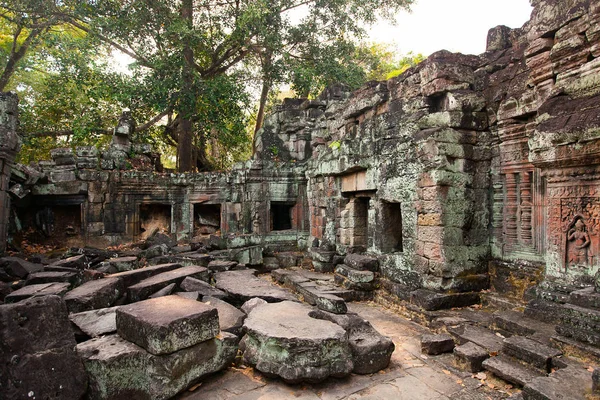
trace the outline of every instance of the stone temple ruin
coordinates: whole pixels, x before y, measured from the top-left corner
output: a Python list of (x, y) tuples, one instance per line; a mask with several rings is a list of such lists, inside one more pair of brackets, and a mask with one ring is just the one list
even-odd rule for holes
[[(348, 307), (348, 302), (366, 300), (391, 305), (440, 334), (422, 337), (423, 350), (430, 355), (452, 351), (461, 368), (475, 373), (483, 369), (524, 390), (514, 398), (535, 399), (583, 398), (600, 384), (600, 372), (575, 366), (582, 354), (597, 365), (600, 356), (600, 2), (580, 0), (534, 0), (531, 20), (518, 30), (500, 26), (489, 30), (486, 52), (477, 56), (438, 51), (419, 65), (386, 82), (372, 82), (352, 93), (340, 85), (328, 88), (316, 99), (286, 99), (265, 122), (255, 139), (253, 158), (224, 172), (182, 174), (163, 171), (157, 154), (148, 146), (129, 142), (135, 123), (125, 112), (117, 126), (109, 149), (101, 153), (90, 147), (52, 150), (52, 160), (28, 166), (13, 163), (19, 147), (16, 95), (0, 95), (0, 253), (6, 253), (0, 264), (0, 392), (8, 398), (171, 398), (206, 376), (241, 360), (262, 373), (294, 384), (356, 374), (371, 374), (386, 368), (396, 345)], [(33, 255), (27, 260), (9, 254), (25, 238), (32, 243), (58, 245), (71, 250), (57, 255)], [(452, 309), (482, 304), (491, 310), (486, 317), (470, 319)]]

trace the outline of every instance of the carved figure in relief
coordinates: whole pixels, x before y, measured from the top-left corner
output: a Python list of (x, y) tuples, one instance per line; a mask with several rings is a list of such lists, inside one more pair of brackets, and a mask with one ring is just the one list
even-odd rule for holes
[(572, 224), (567, 234), (568, 244), (568, 265), (589, 265), (588, 253), (588, 249), (591, 243), (589, 234), (586, 230), (586, 226), (581, 216), (577, 216)]

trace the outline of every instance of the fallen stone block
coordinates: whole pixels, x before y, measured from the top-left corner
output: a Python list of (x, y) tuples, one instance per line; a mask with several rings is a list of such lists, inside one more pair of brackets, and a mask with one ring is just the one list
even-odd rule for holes
[(84, 395), (87, 385), (87, 378), (81, 361), (74, 350), (76, 344), (67, 315), (67, 310), (63, 301), (58, 296), (46, 296), (27, 300), (14, 304), (0, 305), (0, 396), (4, 399), (79, 399)]
[(137, 284), (143, 280), (155, 275), (173, 270), (174, 270), (183, 266), (177, 263), (170, 263), (168, 264), (162, 264), (118, 273), (113, 274), (108, 276), (109, 278), (113, 277), (122, 279), (125, 287), (128, 287)]
[(166, 296), (120, 307), (117, 311), (116, 317), (117, 331), (119, 336), (140, 346), (155, 355), (168, 354), (213, 338), (219, 333), (219, 322), (217, 309), (196, 301), (177, 296)]
[(255, 276), (256, 270), (246, 270), (222, 272), (215, 274), (216, 287), (226, 292), (232, 299), (236, 305), (240, 305), (249, 300), (255, 297), (259, 297), (268, 302), (278, 302), (286, 300), (297, 300), (291, 293)]
[(432, 311), (444, 309), (448, 309), (458, 307), (464, 307), (475, 304), (480, 302), (480, 293), (440, 293), (425, 289), (418, 289), (410, 293), (410, 302), (419, 306), (428, 311)]
[(352, 254), (347, 254), (344, 260), (344, 264), (350, 267), (358, 270), (367, 271), (377, 272), (379, 269), (379, 262), (377, 258), (370, 256), (351, 253)]
[(53, 263), (49, 266), (58, 267), (73, 268), (81, 270), (85, 269), (89, 267), (89, 263), (87, 257), (84, 255), (76, 255)]
[[(39, 264), (35, 264), (21, 259), (16, 257), (4, 257), (0, 259), (0, 270), (4, 270), (10, 277), (14, 277), (22, 279), (26, 278), (30, 273), (39, 272), (43, 270), (43, 265)], [(10, 279), (14, 281), (14, 278)]]
[(311, 307), (298, 303), (287, 301), (277, 303), (263, 305), (253, 309), (244, 323), (246, 334), (243, 339), (244, 357), (246, 362), (265, 374), (278, 376), (288, 382), (320, 381), (330, 376), (337, 377), (347, 376), (353, 369), (352, 354), (345, 329), (329, 321), (310, 318)]
[(67, 293), (64, 297), (65, 302), (69, 311), (75, 313), (95, 309), (111, 307), (125, 294), (125, 288), (121, 279), (117, 278), (105, 278), (87, 282)]
[(140, 301), (145, 299), (152, 294), (165, 287), (173, 283), (178, 285), (188, 276), (207, 281), (209, 278), (209, 272), (206, 267), (194, 266), (188, 266), (161, 273), (148, 278), (128, 288), (129, 300), (133, 302)]
[(152, 246), (145, 250), (140, 253), (140, 258), (150, 259), (162, 256), (169, 254), (169, 248), (166, 244), (162, 243), (164, 244), (160, 244)]
[(43, 271), (29, 274), (29, 275), (26, 281), (26, 285), (39, 284), (47, 283), (60, 282), (74, 284), (79, 277), (77, 273), (71, 272), (57, 272), (49, 271), (47, 272)]
[(58, 296), (63, 296), (69, 290), (70, 284), (68, 283), (49, 283), (45, 284), (41, 284), (29, 285), (12, 292), (5, 297), (5, 303), (14, 303), (26, 299), (34, 297), (51, 296), (49, 295)]
[(336, 314), (345, 314), (347, 311), (347, 306), (345, 300), (337, 296), (331, 294), (327, 294), (319, 293), (315, 300), (316, 305), (319, 309)]
[(458, 364), (462, 366), (467, 370), (474, 373), (482, 371), (482, 363), (489, 357), (489, 353), (481, 347), (471, 342), (468, 342), (464, 344), (454, 348), (454, 354), (456, 358)]
[(342, 287), (350, 290), (365, 291), (372, 291), (376, 289), (376, 285), (373, 281), (369, 282), (357, 282), (349, 279), (341, 275), (337, 274), (334, 277), (334, 282), (338, 285), (342, 286)]
[(215, 260), (208, 262), (208, 269), (215, 272), (221, 272), (230, 270), (234, 268), (238, 265), (238, 263), (234, 261)]
[(422, 336), (421, 341), (421, 351), (429, 355), (437, 355), (452, 352), (455, 346), (452, 336), (446, 334), (432, 335), (428, 334)]
[(527, 368), (515, 361), (503, 356), (497, 356), (495, 357), (491, 357), (485, 360), (482, 364), (484, 369), (491, 372), (498, 377), (508, 382), (522, 387), (533, 380), (535, 378), (545, 376), (545, 374), (531, 368)]
[(341, 264), (336, 267), (335, 272), (353, 282), (360, 283), (369, 283), (373, 282), (374, 278), (374, 273), (371, 271), (367, 271), (357, 270), (350, 267), (344, 264)]
[(69, 314), (70, 321), (78, 327), (85, 334), (92, 338), (102, 336), (107, 334), (116, 333), (116, 311), (120, 306), (111, 307)]
[(268, 304), (266, 301), (260, 298), (252, 298), (244, 303), (241, 307), (241, 310), (247, 315), (255, 308), (263, 305)]
[(348, 333), (348, 338), (352, 353), (353, 364), (353, 368), (352, 372), (358, 374), (372, 374), (387, 367), (395, 348), (393, 341), (388, 337), (382, 335), (367, 321), (355, 313), (348, 313), (344, 315), (338, 315), (319, 310), (309, 313), (313, 317), (330, 321), (342, 327)]
[(526, 362), (549, 373), (553, 367), (553, 359), (562, 355), (562, 351), (542, 344), (522, 336), (515, 335), (511, 337), (504, 339), (503, 346), (503, 352), (506, 354)]
[(161, 400), (171, 398), (205, 376), (227, 368), (233, 361), (237, 353), (237, 336), (222, 331), (218, 338), (211, 339), (167, 355), (153, 355), (142, 348), (115, 335), (90, 340), (77, 346), (77, 353), (81, 358), (89, 377), (89, 387), (87, 395), (90, 400)]
[(228, 332), (240, 336), (243, 323), (246, 317), (246, 314), (228, 303), (220, 299), (209, 296), (203, 296), (202, 302), (217, 309), (219, 318), (220, 331)]
[(196, 292), (203, 296), (209, 296), (221, 299), (222, 300), (226, 299), (229, 296), (225, 292), (214, 287), (208, 283), (199, 279), (191, 277), (186, 277), (180, 285), (181, 289), (187, 292)]
[(112, 258), (107, 261), (109, 265), (115, 268), (118, 272), (130, 271), (136, 269), (138, 265), (138, 258), (133, 256), (128, 257), (124, 257)]
[(175, 290), (177, 284), (173, 283), (169, 285), (160, 290), (153, 294), (148, 297), (150, 299), (157, 298), (169, 295)]

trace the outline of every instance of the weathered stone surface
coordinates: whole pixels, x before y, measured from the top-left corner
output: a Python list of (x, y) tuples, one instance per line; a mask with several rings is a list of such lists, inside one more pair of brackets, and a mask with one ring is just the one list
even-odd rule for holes
[(517, 335), (504, 339), (503, 346), (503, 352), (506, 354), (522, 360), (549, 373), (555, 365), (553, 365), (553, 359), (554, 359), (562, 355), (562, 351), (539, 343), (533, 340), (520, 336)]
[(78, 278), (78, 274), (73, 272), (55, 272), (51, 271), (45, 272), (40, 272), (30, 273), (27, 278), (26, 285), (39, 284), (57, 282), (67, 282), (73, 284)]
[(78, 287), (67, 293), (64, 297), (65, 302), (69, 311), (75, 313), (94, 309), (105, 308), (113, 306), (117, 300), (125, 294), (125, 288), (121, 279), (117, 278), (106, 278), (102, 279), (90, 281)]
[(193, 266), (188, 266), (161, 273), (148, 278), (134, 285), (128, 287), (128, 292), (130, 301), (139, 301), (144, 299), (161, 289), (173, 283), (179, 284), (188, 276), (204, 280), (208, 280), (208, 271), (205, 267)]
[(297, 300), (294, 296), (288, 292), (266, 281), (259, 278), (254, 275), (256, 271), (252, 270), (241, 270), (239, 271), (230, 271), (217, 273), (214, 278), (216, 287), (226, 292), (236, 303), (240, 305), (253, 298), (257, 297), (269, 302), (278, 302), (286, 300)]
[(176, 287), (176, 283), (171, 283), (173, 284), (168, 285), (149, 296), (147, 297), (150, 299), (161, 297), (169, 295), (174, 291)]
[(410, 299), (411, 303), (417, 304), (424, 309), (430, 311), (444, 309), (448, 309), (456, 307), (463, 307), (474, 304), (479, 303), (480, 299), (479, 293), (453, 293), (445, 294), (439, 293), (425, 289), (418, 289), (418, 290), (411, 292)]
[(491, 357), (483, 361), (482, 365), (484, 369), (491, 372), (498, 377), (506, 381), (522, 387), (533, 380), (535, 378), (546, 375), (536, 370), (527, 368), (515, 361), (511, 361), (510, 359), (503, 356), (497, 356), (495, 357)]
[(421, 341), (421, 351), (429, 355), (435, 355), (452, 352), (455, 346), (454, 340), (450, 335), (446, 334), (438, 334), (436, 335), (428, 334), (422, 336)]
[(351, 268), (344, 264), (341, 264), (336, 267), (335, 272), (354, 282), (361, 283), (368, 283), (373, 282), (374, 278), (374, 273), (370, 271), (354, 270), (356, 269)]
[(114, 333), (117, 331), (116, 324), (116, 311), (120, 306), (115, 306), (117, 307), (104, 308), (76, 313), (69, 314), (70, 321), (78, 327), (83, 332), (92, 338)]
[(340, 326), (347, 332), (353, 359), (353, 373), (360, 374), (372, 374), (387, 367), (395, 348), (393, 341), (388, 337), (382, 335), (368, 322), (355, 313), (350, 313), (343, 315), (336, 315), (332, 313), (320, 311), (310, 313), (312, 317), (330, 321)]
[(84, 395), (87, 385), (87, 378), (81, 362), (74, 350), (75, 341), (67, 315), (67, 308), (58, 296), (46, 296), (28, 300), (14, 304), (0, 305), (0, 392), (5, 399), (25, 399), (30, 398), (57, 399), (79, 399)]
[(352, 354), (346, 333), (341, 327), (328, 321), (314, 319), (309, 316), (311, 309), (305, 305), (288, 301), (263, 305), (252, 310), (244, 324), (246, 334), (243, 339), (244, 359), (258, 370), (268, 375), (276, 375), (289, 382), (320, 381), (330, 376), (339, 377), (348, 375), (353, 370)]
[(61, 267), (81, 269), (85, 269), (89, 267), (89, 261), (85, 255), (76, 255), (78, 256), (73, 256), (56, 262), (50, 265), (53, 267)]
[(220, 330), (240, 336), (243, 323), (246, 317), (246, 314), (228, 303), (218, 298), (207, 296), (203, 296), (202, 302), (217, 309), (218, 313)]
[(464, 344), (470, 341), (485, 349), (491, 353), (498, 353), (503, 347), (502, 339), (490, 331), (484, 328), (467, 324), (463, 324), (456, 327), (447, 327), (448, 332), (456, 338), (458, 343)]
[(124, 257), (112, 258), (108, 260), (108, 263), (115, 268), (120, 272), (128, 271), (136, 269), (138, 265), (138, 258), (133, 256), (128, 257)]
[(137, 344), (154, 355), (169, 354), (213, 338), (219, 333), (219, 323), (217, 309), (197, 301), (183, 298), (179, 296), (166, 296), (158, 298), (147, 300), (119, 308), (116, 315), (117, 333), (123, 338)]
[(122, 279), (125, 286), (128, 287), (137, 284), (143, 280), (155, 275), (165, 272), (171, 271), (181, 267), (183, 265), (176, 263), (170, 263), (168, 264), (161, 264), (157, 265), (119, 273), (112, 274), (107, 277), (111, 278), (112, 277)]
[(336, 314), (345, 314), (347, 311), (347, 306), (345, 301), (341, 298), (332, 294), (320, 293), (315, 299), (315, 305), (321, 310), (329, 312)]
[(43, 265), (31, 263), (16, 257), (4, 257), (0, 259), (0, 270), (2, 270), (11, 277), (24, 279), (31, 273), (39, 272), (43, 270)]
[(357, 254), (349, 254), (344, 258), (344, 263), (351, 268), (363, 271), (368, 271), (377, 272), (379, 268), (379, 261), (375, 257)]
[(237, 337), (228, 333), (221, 333), (218, 337), (181, 350), (172, 354), (156, 356), (149, 353), (140, 347), (115, 335), (106, 336), (82, 343), (77, 346), (77, 352), (82, 360), (89, 378), (88, 398), (92, 400), (129, 400), (133, 399), (148, 400), (169, 399), (206, 375), (222, 370), (231, 364), (237, 352)]
[(249, 315), (251, 311), (258, 307), (263, 305), (268, 304), (266, 301), (260, 298), (256, 297), (251, 299), (247, 301), (241, 306), (241, 310), (247, 315)]
[(12, 303), (33, 297), (39, 297), (52, 295), (53, 296), (63, 296), (68, 290), (71, 284), (67, 283), (49, 283), (45, 284), (41, 284), (29, 285), (12, 292), (5, 297), (5, 303)]
[(196, 292), (203, 296), (209, 296), (217, 298), (223, 300), (227, 298), (228, 294), (214, 287), (208, 283), (202, 280), (191, 277), (186, 277), (180, 285), (181, 289), (187, 292)]
[(524, 400), (559, 400), (566, 399), (581, 400), (588, 399), (592, 386), (591, 378), (592, 374), (584, 368), (578, 368), (571, 366), (566, 368), (560, 369), (547, 376), (541, 377), (537, 377), (528, 382), (523, 389), (523, 396)]
[(169, 247), (164, 243), (161, 244), (153, 245), (140, 253), (140, 258), (151, 259), (169, 254)]
[(238, 263), (234, 261), (215, 260), (208, 262), (208, 269), (215, 272), (221, 272), (230, 270), (234, 268), (238, 265)]
[(485, 359), (489, 358), (489, 354), (486, 350), (472, 342), (468, 342), (464, 344), (454, 348), (454, 354), (456, 358), (457, 363), (462, 366), (467, 370), (474, 373), (482, 370), (483, 368), (482, 364)]

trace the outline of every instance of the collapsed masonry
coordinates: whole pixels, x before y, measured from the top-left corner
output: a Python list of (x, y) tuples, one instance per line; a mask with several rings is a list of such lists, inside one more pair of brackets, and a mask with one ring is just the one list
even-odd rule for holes
[(187, 240), (201, 233), (219, 232), (230, 248), (250, 249), (242, 263), (261, 264), (263, 255), (286, 247), (317, 252), (315, 267), (324, 271), (333, 269), (334, 255), (363, 251), (377, 256), (385, 288), (402, 297), (419, 288), (450, 292), (474, 292), (489, 287), (488, 261), (514, 262), (514, 266), (496, 263), (493, 268), (514, 268), (521, 260), (541, 263), (546, 281), (569, 285), (591, 283), (600, 263), (598, 154), (600, 150), (600, 115), (598, 111), (600, 35), (597, 1), (536, 1), (531, 20), (522, 29), (494, 28), (489, 32), (487, 52), (477, 57), (439, 51), (418, 66), (387, 82), (373, 82), (350, 94), (341, 86), (329, 88), (315, 100), (286, 100), (266, 121), (256, 140), (254, 158), (227, 172), (178, 174), (157, 172), (157, 155), (145, 146), (133, 145), (128, 141), (134, 124), (126, 114), (119, 123), (109, 150), (100, 156), (95, 149), (54, 150), (53, 161), (41, 161), (36, 167), (14, 165), (8, 189), (9, 166), (16, 150), (14, 97), (3, 96), (1, 212), (9, 213), (7, 190), (11, 196), (12, 214), (0, 224), (3, 248), (6, 236), (6, 221), (10, 219), (12, 241), (28, 226), (69, 236), (67, 243), (99, 246), (134, 241), (159, 231)]
[(385, 82), (371, 82), (352, 94), (342, 86), (331, 87), (316, 99), (287, 99), (267, 120), (255, 140), (254, 158), (226, 172), (177, 174), (163, 172), (151, 148), (129, 143), (134, 122), (125, 114), (117, 126), (110, 149), (100, 155), (94, 148), (56, 149), (52, 160), (33, 166), (11, 165), (18, 147), (16, 132), (16, 97), (5, 94), (0, 99), (0, 165), (2, 173), (0, 206), (0, 252), (9, 238), (15, 245), (26, 231), (35, 230), (42, 241), (54, 239), (70, 246), (104, 246), (136, 241), (163, 232), (178, 240), (190, 240), (210, 233), (220, 237), (217, 244), (228, 257), (248, 266), (270, 265), (274, 268), (299, 264), (302, 259), (285, 252), (306, 251), (318, 273), (336, 271), (336, 281), (371, 293), (376, 285), (350, 264), (355, 260), (364, 271), (375, 272), (385, 293), (430, 309), (478, 303), (480, 290), (491, 288), (507, 296), (532, 299), (527, 310), (561, 322), (562, 334), (600, 346), (600, 335), (593, 324), (579, 324), (588, 317), (572, 307), (600, 308), (594, 285), (600, 258), (600, 148), (600, 2), (576, 0), (535, 0), (531, 20), (518, 30), (500, 26), (489, 31), (487, 52), (478, 56), (454, 54), (442, 50), (400, 76)]

